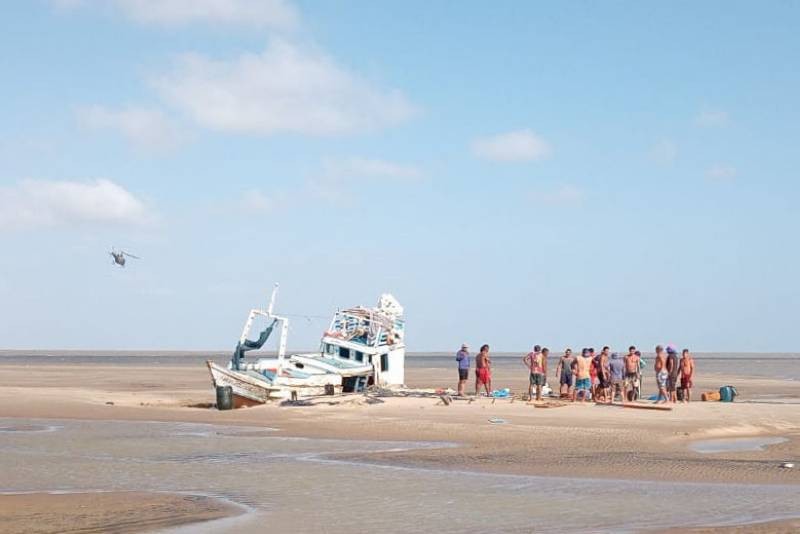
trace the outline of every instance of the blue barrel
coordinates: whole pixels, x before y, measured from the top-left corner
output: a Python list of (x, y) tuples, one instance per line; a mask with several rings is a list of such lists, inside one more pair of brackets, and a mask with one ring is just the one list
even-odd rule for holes
[(719, 389), (720, 395), (720, 401), (725, 402), (733, 402), (735, 397), (737, 393), (735, 388), (731, 386), (724, 386)]

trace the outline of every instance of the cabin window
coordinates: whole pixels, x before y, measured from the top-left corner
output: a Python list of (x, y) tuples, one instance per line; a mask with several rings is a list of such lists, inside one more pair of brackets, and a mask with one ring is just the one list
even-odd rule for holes
[(326, 354), (331, 355), (333, 355), (335, 351), (334, 349), (335, 349), (334, 345), (330, 344), (326, 344), (325, 346), (325, 350)]
[(361, 362), (363, 362), (364, 356), (363, 352), (357, 351), (355, 351), (355, 360)]
[(351, 358), (350, 357), (350, 349), (342, 347), (339, 347), (339, 357), (347, 359)]
[(381, 372), (385, 372), (389, 370), (389, 361), (388, 354), (381, 354)]

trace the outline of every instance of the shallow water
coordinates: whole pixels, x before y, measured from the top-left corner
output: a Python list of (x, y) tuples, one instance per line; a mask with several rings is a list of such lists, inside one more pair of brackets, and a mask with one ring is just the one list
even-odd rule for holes
[(728, 438), (697, 441), (691, 444), (689, 448), (696, 452), (707, 454), (730, 452), (755, 451), (763, 451), (767, 446), (787, 442), (789, 439), (782, 437), (742, 437), (738, 438)]
[[(231, 353), (208, 351), (69, 351), (62, 350), (40, 351), (0, 350), (0, 364), (21, 364), (54, 365), (72, 364), (83, 365), (116, 365), (191, 366), (202, 367), (207, 359), (212, 359), (220, 363), (228, 362)], [(699, 375), (729, 375), (746, 377), (797, 380), (800, 376), (800, 355), (792, 353), (696, 353), (695, 357), (697, 370)], [(434, 353), (409, 353), (406, 358), (406, 368), (451, 368), (455, 366), (454, 354)], [(500, 353), (492, 355), (494, 367), (521, 368), (521, 354)], [(554, 370), (559, 354), (551, 352), (550, 365)], [(653, 361), (653, 355), (647, 354), (645, 358), (649, 367)]]
[[(403, 448), (450, 446), (446, 444), (326, 440), (278, 437), (272, 432), (254, 428), (180, 423), (0, 420), (0, 427), (56, 428), (49, 432), (10, 432), (0, 436), (0, 491), (95, 490), (143, 490), (192, 492), (222, 497), (250, 507), (253, 512), (241, 518), (207, 527), (214, 532), (260, 532), (269, 527), (305, 531), (359, 530), (391, 532), (424, 531), (451, 532), (618, 531), (691, 524), (719, 524), (767, 520), (799, 515), (800, 486), (783, 486), (644, 482), (501, 475), (374, 465), (342, 458), (341, 454), (359, 454)], [(578, 502), (591, 502), (591, 506), (574, 506)]]

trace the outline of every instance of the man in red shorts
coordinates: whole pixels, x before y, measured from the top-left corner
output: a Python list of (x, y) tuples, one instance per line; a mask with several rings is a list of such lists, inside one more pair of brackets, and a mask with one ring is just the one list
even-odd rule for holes
[(488, 397), (491, 395), (491, 360), (489, 356), (489, 346), (485, 343), (480, 349), (480, 351), (476, 357), (476, 374), (475, 395), (478, 396), (480, 387), (482, 384)]

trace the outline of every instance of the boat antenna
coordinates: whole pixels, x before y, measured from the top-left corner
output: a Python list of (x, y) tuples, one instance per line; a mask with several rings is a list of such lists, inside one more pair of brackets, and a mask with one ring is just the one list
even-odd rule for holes
[(278, 283), (275, 283), (273, 289), (269, 304), (267, 311), (267, 313), (270, 317), (273, 315), (273, 311), (279, 285)]

